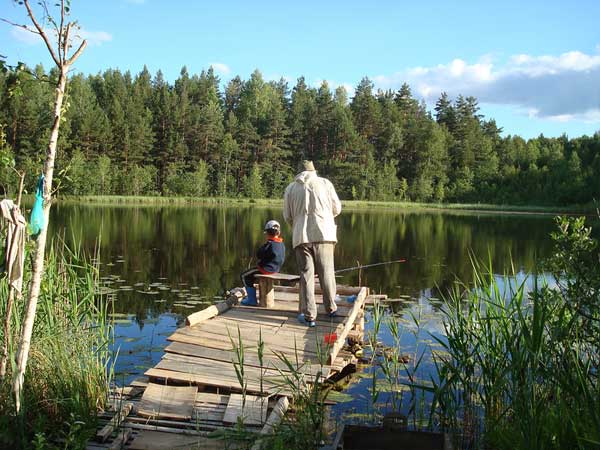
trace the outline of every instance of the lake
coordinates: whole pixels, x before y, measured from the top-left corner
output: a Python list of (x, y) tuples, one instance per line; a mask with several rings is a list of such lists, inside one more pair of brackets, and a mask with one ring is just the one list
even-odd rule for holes
[[(252, 264), (255, 250), (264, 240), (262, 225), (269, 219), (280, 220), (288, 257), (282, 271), (289, 273), (297, 273), (291, 245), (291, 229), (283, 223), (281, 208), (246, 206), (90, 206), (66, 203), (56, 205), (51, 212), (51, 234), (62, 233), (68, 241), (79, 243), (90, 252), (97, 251), (103, 284), (114, 300), (112, 306), (115, 320), (116, 380), (117, 384), (127, 384), (160, 360), (169, 337), (185, 316), (221, 298), (225, 290), (240, 285), (239, 273)], [(432, 336), (443, 336), (441, 312), (443, 294), (458, 280), (469, 281), (472, 276), (471, 257), (491, 262), (496, 274), (511, 272), (511, 264), (521, 274), (536, 271), (538, 262), (549, 255), (551, 248), (550, 234), (555, 228), (552, 215), (519, 215), (411, 210), (344, 210), (337, 220), (339, 241), (334, 255), (337, 269), (388, 261), (403, 258), (405, 262), (347, 272), (337, 280), (344, 284), (369, 286), (372, 293), (381, 293), (403, 300), (392, 304), (394, 315), (402, 327), (402, 344), (408, 352), (414, 351), (415, 343), (427, 346)], [(356, 379), (347, 390), (353, 399), (336, 406), (337, 414), (351, 415), (367, 408), (369, 378)], [(392, 343), (388, 328), (383, 326), (379, 338), (383, 343)], [(427, 379), (431, 363), (421, 365), (419, 375)], [(416, 333), (413, 316), (421, 318)], [(367, 330), (371, 324), (367, 316)]]

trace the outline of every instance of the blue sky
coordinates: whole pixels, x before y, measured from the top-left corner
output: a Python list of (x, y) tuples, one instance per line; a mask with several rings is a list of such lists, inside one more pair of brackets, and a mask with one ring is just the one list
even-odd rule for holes
[[(377, 87), (395, 89), (407, 80), (415, 93), (432, 107), (442, 90), (454, 97), (459, 94), (477, 96), (484, 115), (495, 118), (506, 133), (532, 137), (542, 133), (548, 136), (592, 134), (600, 129), (600, 1), (455, 1), (381, 2), (347, 1), (296, 2), (113, 0), (94, 1), (72, 0), (73, 18), (77, 19), (90, 45), (75, 66), (76, 71), (95, 73), (112, 67), (137, 73), (145, 63), (153, 74), (159, 69), (173, 82), (184, 64), (192, 74), (213, 65), (224, 82), (238, 74), (245, 80), (256, 67), (269, 79), (287, 78), (292, 86), (299, 75), (304, 75), (309, 83), (317, 85), (324, 79), (334, 86), (343, 84), (350, 92), (363, 76), (371, 78)], [(22, 61), (32, 65), (41, 62), (48, 68), (50, 61), (44, 48), (31, 34), (2, 23), (0, 27), (0, 52), (11, 63)], [(0, 0), (0, 17), (25, 24), (23, 9), (10, 0)]]

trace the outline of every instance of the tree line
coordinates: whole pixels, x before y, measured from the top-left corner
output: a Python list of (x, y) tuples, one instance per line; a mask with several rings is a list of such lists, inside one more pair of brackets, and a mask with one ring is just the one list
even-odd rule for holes
[[(136, 75), (114, 69), (93, 75), (76, 74), (70, 78), (60, 139), (57, 166), (60, 193), (76, 195), (93, 194), (214, 196), (281, 197), (285, 187), (294, 177), (299, 160), (312, 159), (321, 175), (331, 179), (342, 199), (435, 202), (468, 202), (553, 205), (586, 204), (600, 197), (600, 131), (592, 136), (524, 139), (518, 136), (502, 136), (502, 129), (492, 120), (481, 116), (476, 98), (459, 96), (454, 99), (442, 92), (432, 112), (414, 96), (406, 83), (398, 90), (377, 90), (368, 78), (361, 79), (351, 99), (343, 87), (331, 88), (325, 80), (318, 88), (309, 86), (301, 76), (292, 88), (286, 80), (266, 81), (257, 69), (246, 81), (237, 76), (223, 85), (211, 68), (191, 76), (184, 66), (174, 84), (166, 81), (161, 71), (151, 74), (146, 67)], [(4, 167), (13, 163), (26, 173), (26, 186), (32, 190), (40, 170), (51, 124), (52, 81), (58, 75), (39, 66), (33, 69), (13, 68), (0, 72), (0, 164)], [(16, 184), (14, 171), (3, 168), (0, 181), (5, 191)]]

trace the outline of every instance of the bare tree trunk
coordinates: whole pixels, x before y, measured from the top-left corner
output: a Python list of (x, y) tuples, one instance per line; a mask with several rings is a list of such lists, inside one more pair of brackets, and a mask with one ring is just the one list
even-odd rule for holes
[(46, 225), (42, 229), (38, 237), (32, 269), (32, 277), (22, 330), (20, 344), (17, 355), (16, 367), (13, 382), (17, 413), (19, 412), (22, 389), (33, 329), (44, 266), (45, 248), (51, 203), (51, 196), (54, 166), (63, 102), (69, 66), (65, 64), (60, 71), (54, 106), (54, 119), (45, 161), (44, 170), (45, 183), (44, 188), (44, 202), (43, 211)]
[[(85, 49), (87, 43), (84, 39), (76, 51), (69, 58), (68, 54), (71, 47), (70, 33), (75, 25), (71, 22), (65, 24), (65, 19), (69, 12), (69, 2), (65, 5), (66, 0), (62, 0), (55, 6), (59, 7), (60, 15), (58, 20), (50, 20), (56, 33), (56, 46), (50, 41), (48, 32), (44, 28), (37, 20), (28, 0), (22, 0), (21, 4), (26, 8), (29, 17), (35, 28), (34, 33), (40, 35), (59, 71), (59, 77), (55, 93), (54, 116), (44, 167), (45, 184), (44, 189), (44, 201), (43, 212), (45, 220), (45, 225), (38, 236), (32, 270), (32, 276), (17, 356), (16, 367), (13, 380), (13, 389), (15, 396), (16, 413), (20, 414), (21, 404), (21, 397), (34, 323), (44, 266), (45, 247), (51, 202), (53, 175), (57, 144), (62, 113), (62, 108), (69, 68)], [(49, 8), (47, 0), (39, 0), (38, 5), (43, 8), (44, 19), (48, 20)], [(28, 30), (28, 26), (13, 24)]]

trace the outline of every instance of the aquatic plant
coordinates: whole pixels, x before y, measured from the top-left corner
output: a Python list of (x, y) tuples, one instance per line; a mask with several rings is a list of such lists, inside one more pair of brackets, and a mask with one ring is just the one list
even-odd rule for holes
[(528, 288), (527, 279), (517, 283), (516, 270), (499, 281), (493, 274), (491, 264), (484, 266), (473, 259), (474, 277), (472, 285), (463, 285), (448, 296), (445, 314), (446, 339), (437, 339), (449, 355), (436, 357), (437, 377), (432, 377), (434, 397), (431, 419), (442, 427), (454, 431), (461, 448), (536, 449), (588, 448), (600, 445), (600, 386), (598, 382), (599, 340), (597, 329), (600, 318), (600, 276), (597, 272), (598, 260), (597, 246), (583, 220), (574, 218), (558, 218), (559, 231), (552, 235), (555, 245), (555, 254), (543, 265), (555, 276), (556, 284), (532, 276), (532, 289)]
[[(82, 446), (96, 426), (97, 412), (106, 404), (112, 367), (109, 363), (108, 345), (111, 338), (111, 328), (108, 319), (108, 303), (104, 297), (98, 294), (98, 270), (81, 253), (77, 247), (70, 249), (62, 241), (51, 247), (42, 283), (30, 354), (21, 401), (21, 414), (16, 414), (14, 398), (11, 394), (11, 381), (16, 353), (16, 344), (22, 323), (24, 305), (22, 299), (17, 302), (11, 325), (8, 373), (0, 381), (0, 448), (29, 448), (43, 441), (43, 448), (51, 448), (57, 442), (62, 442), (61, 448), (76, 448)], [(0, 317), (5, 312), (7, 284), (3, 278), (0, 282)], [(26, 282), (31, 275), (28, 270), (25, 275)]]

